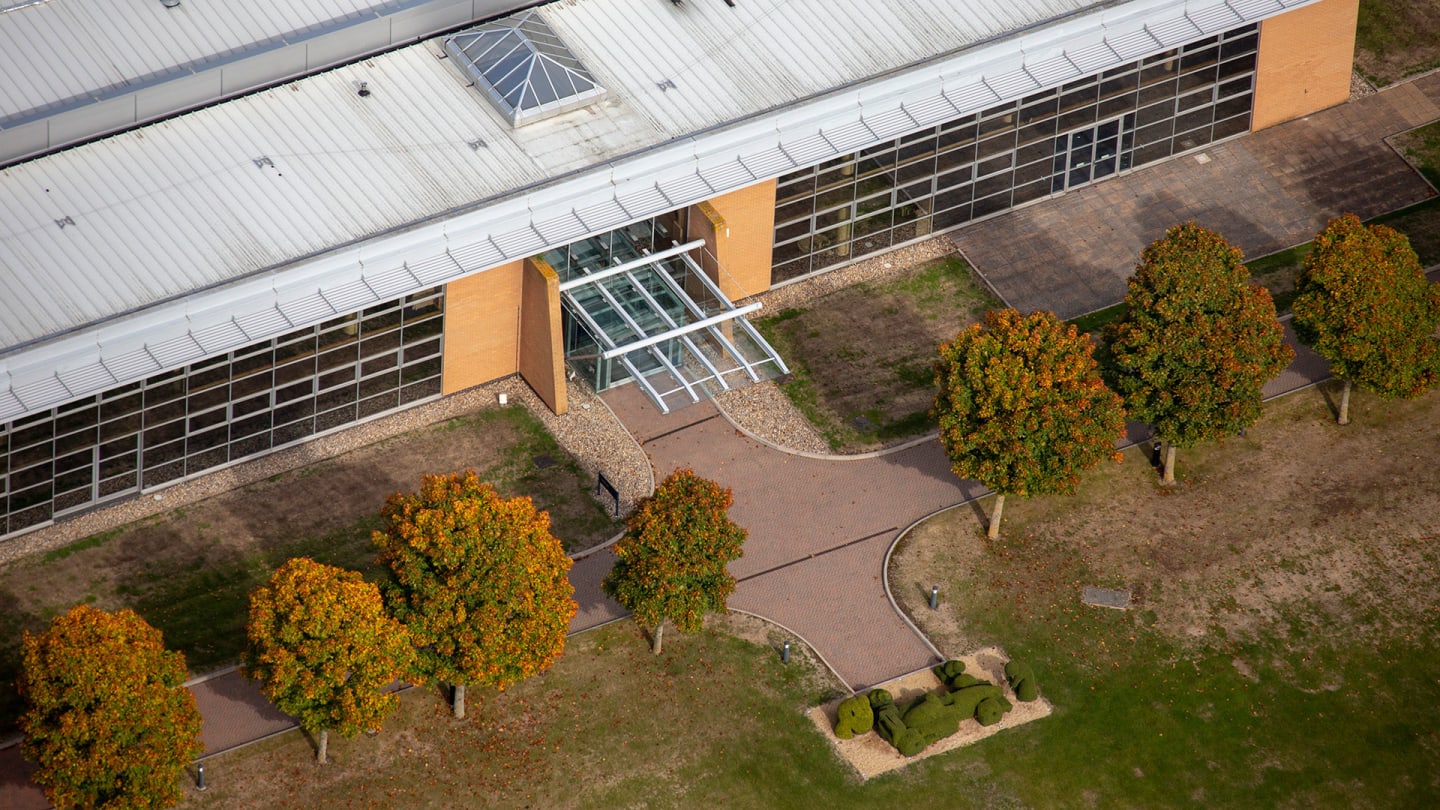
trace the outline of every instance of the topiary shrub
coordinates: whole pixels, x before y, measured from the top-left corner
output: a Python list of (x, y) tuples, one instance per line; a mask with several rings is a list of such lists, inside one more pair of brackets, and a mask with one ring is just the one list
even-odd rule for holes
[(975, 719), (983, 726), (991, 726), (999, 722), (1007, 712), (1014, 707), (1008, 700), (1001, 696), (995, 697), (987, 697), (978, 704), (975, 710)]
[(1013, 660), (1006, 663), (1004, 671), (1007, 679), (1018, 700), (1025, 702), (1029, 702), (1037, 699), (1039, 694), (1035, 676), (1033, 670), (1029, 665), (1020, 663)]
[(982, 685), (991, 685), (990, 682), (972, 675), (962, 673), (954, 677), (951, 681), (947, 682), (947, 686), (953, 691), (957, 691), (971, 686)]
[(964, 673), (965, 665), (963, 661), (957, 660), (949, 660), (938, 666), (932, 667), (932, 671), (941, 682), (947, 684), (955, 677)]
[(856, 734), (863, 734), (872, 730), (874, 723), (874, 714), (868, 698), (864, 695), (855, 695), (842, 701), (837, 708), (837, 720), (834, 731), (837, 737), (841, 739), (850, 739)]
[(963, 688), (950, 693), (946, 697), (960, 718), (966, 718), (974, 716), (976, 708), (984, 699), (1003, 697), (1003, 690), (998, 685), (988, 684), (981, 684)]
[(958, 732), (960, 721), (969, 714), (963, 716), (951, 702), (936, 692), (927, 694), (908, 708), (903, 715), (903, 721), (907, 728), (913, 729), (920, 733), (928, 745)]
[(893, 746), (904, 756), (913, 756), (921, 752), (929, 744), (924, 736), (917, 730), (909, 728), (902, 719), (901, 708), (894, 703), (891, 695), (883, 690), (873, 690), (867, 697), (873, 708), (874, 714), (874, 729), (880, 737)]
[(911, 757), (920, 753), (927, 747), (928, 743), (922, 734), (914, 729), (905, 728), (898, 736), (894, 744), (896, 748), (903, 756)]
[(892, 702), (875, 712), (874, 719), (874, 729), (881, 738), (892, 745), (896, 745), (896, 741), (902, 732), (906, 729), (898, 709)]

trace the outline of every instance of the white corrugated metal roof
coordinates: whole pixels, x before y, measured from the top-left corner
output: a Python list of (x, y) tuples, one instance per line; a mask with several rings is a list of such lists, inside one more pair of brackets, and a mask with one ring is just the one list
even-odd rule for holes
[(0, 0), (0, 74), (8, 78), (0, 87), (0, 120), (64, 103), (72, 98), (96, 96), (113, 87), (126, 85), (181, 68), (192, 69), (211, 61), (298, 36), (310, 36), (336, 27), (417, 4), (417, 0), (297, 0), (234, 3), (221, 0), (183, 0), (179, 6), (166, 9), (159, 0), (54, 0), (26, 5), (17, 0)]
[(1196, 36), (1307, 4), (1305, 0), (1184, 0), (972, 2), (962, 10), (943, 0), (753, 0), (734, 8), (694, 0), (678, 7), (647, 0), (582, 0), (543, 7), (546, 20), (612, 94), (600, 104), (513, 130), (443, 58), (437, 41), (408, 48), (185, 116), (0, 171), (0, 341), (0, 393), (0, 420), (331, 315), (342, 309), (443, 281), (689, 203), (973, 110), (1039, 85), (1114, 65)]

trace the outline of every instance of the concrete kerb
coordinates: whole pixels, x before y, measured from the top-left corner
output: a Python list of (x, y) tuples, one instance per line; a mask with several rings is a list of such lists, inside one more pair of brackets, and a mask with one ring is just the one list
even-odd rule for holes
[(732, 427), (752, 440), (776, 451), (796, 457), (825, 461), (854, 461), (877, 458), (913, 447), (938, 438), (938, 431), (933, 431), (895, 446), (856, 454), (843, 454), (819, 453), (797, 450), (777, 444), (754, 433), (733, 419), (718, 400), (712, 398), (711, 402), (719, 413)]
[(802, 635), (791, 628), (779, 622), (759, 614), (737, 608), (727, 607), (728, 612), (749, 616), (772, 625), (797, 638), (832, 674), (841, 685), (853, 695), (855, 692), (830, 662), (820, 653), (818, 649)]
[(192, 760), (192, 764), (198, 764), (226, 754), (231, 753), (292, 732), (303, 731), (298, 723), (289, 727), (271, 732), (260, 737), (233, 745), (227, 748), (208, 753)]
[[(979, 279), (1004, 308), (1012, 308), (1010, 304), (979, 268), (966, 254), (958, 240), (955, 244), (955, 252), (966, 264), (971, 270), (974, 276)], [(966, 225), (959, 225), (946, 232), (957, 232)]]
[(190, 688), (216, 678), (231, 674), (237, 671), (241, 668), (241, 664), (233, 664), (191, 678), (180, 684), (186, 688)]
[(946, 657), (900, 607), (894, 596), (889, 579), (889, 570), (891, 558), (896, 548), (912, 529), (938, 515), (967, 505), (993, 494), (987, 489), (985, 493), (935, 511), (919, 518), (904, 528), (891, 543), (885, 554), (882, 566), (882, 582), (886, 596), (893, 609), (911, 629), (935, 654), (943, 662)]

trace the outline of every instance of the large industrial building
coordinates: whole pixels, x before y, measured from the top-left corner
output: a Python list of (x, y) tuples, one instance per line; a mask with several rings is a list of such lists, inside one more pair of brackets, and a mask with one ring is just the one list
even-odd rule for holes
[(756, 292), (1345, 101), (1349, 89), (1357, 0), (656, 0), (565, 0), (522, 9), (501, 0), (305, 0), (237, 5), (210, 0), (0, 0), (0, 146), (0, 538), (112, 502), (517, 372), (556, 412), (565, 412), (567, 374), (601, 388), (636, 383), (664, 410), (782, 371), (785, 364), (745, 320)]

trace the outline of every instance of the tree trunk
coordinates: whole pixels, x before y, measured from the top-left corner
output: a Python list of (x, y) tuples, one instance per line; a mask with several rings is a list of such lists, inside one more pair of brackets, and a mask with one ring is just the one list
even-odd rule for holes
[(317, 748), (317, 762), (322, 765), (328, 762), (327, 754), (328, 750), (328, 730), (322, 730), (318, 733)]
[(465, 719), (465, 684), (455, 684), (453, 688), (452, 711), (455, 719)]
[(1349, 403), (1351, 391), (1351, 381), (1347, 379), (1343, 381), (1342, 393), (1338, 417), (1338, 424), (1342, 426), (1349, 424)]
[(1167, 443), (1165, 456), (1165, 460), (1162, 480), (1162, 484), (1169, 486), (1175, 484), (1174, 471), (1175, 467), (1176, 449), (1174, 445)]
[(997, 493), (988, 528), (987, 536), (991, 539), (998, 538), (1004, 506), (1005, 496), (1003, 493)]
[(662, 637), (665, 620), (662, 618), (655, 628), (654, 633), (652, 651), (654, 655), (660, 655), (662, 648)]

